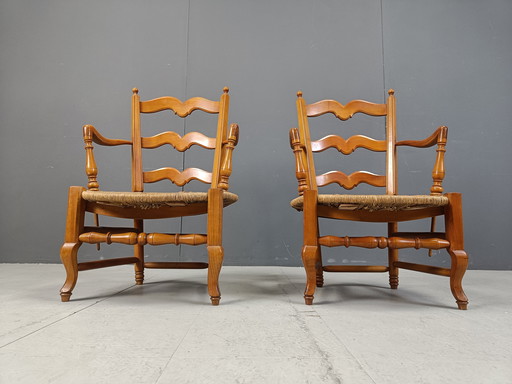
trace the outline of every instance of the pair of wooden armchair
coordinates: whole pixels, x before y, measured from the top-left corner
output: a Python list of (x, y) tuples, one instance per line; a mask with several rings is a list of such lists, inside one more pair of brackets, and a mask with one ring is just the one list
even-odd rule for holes
[[(467, 256), (463, 247), (461, 195), (454, 193), (443, 194), (444, 162), (447, 128), (441, 126), (428, 139), (417, 141), (396, 141), (394, 92), (390, 91), (386, 104), (375, 104), (360, 100), (352, 101), (344, 106), (333, 100), (325, 100), (308, 105), (299, 91), (297, 100), (298, 126), (290, 131), (290, 143), (295, 155), (299, 196), (291, 202), (292, 207), (304, 213), (304, 241), (302, 256), (307, 278), (305, 297), (306, 304), (312, 304), (315, 288), (323, 286), (323, 272), (389, 272), (390, 288), (398, 288), (398, 272), (400, 268), (441, 275), (450, 277), (450, 287), (460, 309), (466, 309), (468, 301), (462, 289), (462, 279), (467, 266)], [(134, 264), (136, 284), (143, 284), (144, 268), (208, 268), (208, 291), (213, 305), (219, 305), (220, 295), (218, 280), (224, 253), (222, 242), (222, 222), (223, 208), (237, 201), (237, 196), (228, 191), (232, 165), (232, 152), (238, 141), (238, 126), (233, 124), (228, 128), (229, 95), (227, 87), (218, 102), (197, 97), (182, 102), (174, 97), (165, 97), (141, 102), (136, 88), (132, 91), (132, 140), (116, 140), (104, 138), (92, 125), (84, 126), (86, 158), (87, 189), (76, 186), (70, 187), (69, 194), (65, 241), (61, 249), (61, 258), (67, 273), (66, 280), (61, 290), (61, 301), (68, 301), (76, 283), (79, 271), (128, 264)], [(397, 194), (397, 169), (396, 150), (398, 146), (428, 147), (437, 145), (437, 156), (432, 174), (433, 182), (429, 195), (402, 196)], [(93, 152), (93, 143), (106, 146), (129, 145), (132, 151), (132, 192), (100, 192), (97, 177), (98, 172)], [(308, 118), (330, 113), (345, 121), (357, 113), (386, 117), (385, 139), (377, 140), (357, 134), (345, 140), (341, 136), (329, 135), (313, 142), (309, 129)], [(216, 137), (208, 137), (196, 131), (182, 136), (175, 132), (164, 132), (151, 137), (143, 137), (141, 133), (141, 114), (153, 113), (169, 110), (184, 118), (195, 110), (217, 115)], [(333, 147), (344, 154), (349, 154), (359, 147), (386, 153), (385, 176), (360, 171), (348, 175), (338, 170), (316, 175), (313, 154)], [(182, 153), (194, 145), (214, 150), (212, 172), (190, 167), (182, 171), (168, 167), (144, 172), (142, 160), (143, 149), (152, 149), (168, 144)], [(323, 266), (321, 247), (348, 246), (388, 249), (388, 266)], [(144, 257), (144, 245), (176, 244), (207, 245), (208, 262), (145, 262)], [(387, 223), (387, 237), (368, 236), (362, 237), (320, 236), (319, 218)], [(207, 234), (145, 233), (143, 222), (148, 219), (174, 218), (194, 215), (207, 215)], [(85, 262), (78, 262), (77, 253), (82, 243), (98, 244), (120, 243), (134, 246), (134, 256)], [(399, 261), (398, 252), (401, 248), (447, 249), (451, 257), (451, 268), (441, 268)], [(210, 185), (208, 192), (144, 192), (144, 184), (167, 180), (182, 187), (193, 179)], [(319, 188), (334, 183), (349, 190), (361, 183), (387, 188), (384, 195), (319, 194)], [(398, 222), (416, 220), (432, 217), (431, 231), (406, 233), (398, 231)], [(106, 227), (99, 224), (98, 215), (133, 219), (133, 227)], [(445, 216), (445, 232), (435, 232), (435, 220), (436, 216)], [(85, 212), (91, 212), (95, 218), (95, 226), (85, 226)]]

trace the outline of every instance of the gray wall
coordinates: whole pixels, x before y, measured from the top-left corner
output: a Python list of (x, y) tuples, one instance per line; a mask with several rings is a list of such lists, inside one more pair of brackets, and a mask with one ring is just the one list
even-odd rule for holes
[[(288, 145), (288, 129), (296, 125), (295, 92), (302, 90), (307, 103), (331, 97), (343, 103), (358, 98), (382, 103), (389, 87), (397, 91), (399, 138), (424, 138), (441, 123), (449, 126), (446, 190), (464, 193), (466, 243), (472, 269), (511, 269), (512, 263), (508, 250), (511, 210), (512, 36), (512, 2), (505, 0), (472, 1), (458, 0), (334, 0), (226, 1), (192, 0), (161, 1), (66, 0), (54, 1), (0, 0), (0, 119), (1, 231), (4, 237), (0, 262), (59, 262), (58, 252), (63, 238), (68, 185), (86, 185), (81, 126), (90, 122), (108, 137), (129, 138), (131, 87), (138, 87), (143, 100), (169, 94), (184, 99), (195, 96), (218, 98), (223, 86), (230, 86), (232, 99), (230, 121), (241, 124), (241, 140), (235, 152), (231, 190), (240, 195), (240, 202), (225, 211), (226, 265), (300, 265), (301, 215), (289, 207), (289, 200), (296, 195), (293, 157)], [(433, 151), (400, 151), (400, 190), (403, 194), (428, 192)], [(117, 148), (100, 152), (100, 182), (104, 188), (129, 187), (129, 152)], [(340, 249), (325, 252), (329, 263), (357, 261), (377, 263), (385, 260), (383, 252)], [(205, 251), (196, 247), (148, 247), (148, 255), (158, 260), (204, 258)], [(384, 227), (322, 223), (322, 228), (355, 235), (360, 228), (379, 234)], [(189, 232), (198, 218), (188, 218), (182, 222), (154, 224), (169, 231), (182, 227)], [(85, 259), (96, 257), (93, 247), (84, 246), (81, 254)], [(447, 264), (446, 255), (438, 253), (432, 262)], [(194, 120), (181, 128), (188, 131), (197, 129)], [(119, 246), (111, 246), (116, 256), (127, 250)], [(379, 121), (371, 120), (368, 126), (377, 127)]]

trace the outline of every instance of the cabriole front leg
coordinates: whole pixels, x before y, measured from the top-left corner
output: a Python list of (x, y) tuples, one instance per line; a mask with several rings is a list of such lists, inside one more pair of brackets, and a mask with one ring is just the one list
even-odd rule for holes
[(302, 252), (302, 259), (303, 263), (306, 273), (306, 286), (304, 294), (305, 304), (308, 305), (313, 305), (314, 294), (316, 286), (316, 264), (318, 252), (318, 246), (312, 246), (304, 245)]
[(78, 271), (77, 256), (78, 250), (82, 243), (65, 243), (61, 248), (60, 254), (61, 260), (65, 268), (66, 272), (66, 278), (65, 282), (60, 291), (61, 301), (65, 302), (69, 301), (72, 291), (76, 284), (78, 276)]
[(219, 283), (219, 277), (223, 261), (224, 251), (222, 246), (209, 246), (207, 247), (209, 259), (208, 272), (208, 293), (209, 293), (212, 305), (219, 305), (221, 296), (220, 292)]

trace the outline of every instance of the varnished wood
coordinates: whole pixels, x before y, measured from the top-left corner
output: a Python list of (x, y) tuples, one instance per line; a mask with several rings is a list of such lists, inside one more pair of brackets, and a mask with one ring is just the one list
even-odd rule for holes
[(156, 269), (204, 269), (208, 268), (208, 263), (200, 262), (145, 262), (145, 268)]
[(389, 268), (386, 266), (371, 266), (349, 265), (331, 265), (329, 266), (324, 266), (323, 269), (326, 272), (360, 272), (369, 273), (367, 272), (373, 273), (388, 272)]
[(450, 276), (451, 270), (450, 268), (442, 268), (428, 265), (424, 265), (406, 262), (398, 261), (394, 263), (394, 267), (410, 270), (426, 273), (444, 276)]
[[(425, 139), (397, 141), (396, 124), (396, 102), (394, 90), (389, 90), (386, 104), (376, 104), (360, 100), (350, 101), (345, 105), (333, 100), (324, 100), (311, 104), (306, 104), (301, 91), (297, 95), (298, 128), (290, 129), (290, 143), (295, 159), (295, 172), (299, 187), (298, 191), (303, 197), (303, 237), (302, 258), (306, 273), (305, 303), (309, 305), (313, 303), (316, 286), (320, 287), (324, 284), (322, 272), (388, 272), (390, 288), (397, 289), (399, 281), (399, 269), (405, 269), (444, 276), (449, 276), (452, 293), (460, 309), (466, 309), (468, 300), (462, 289), (462, 278), (467, 267), (467, 256), (463, 247), (462, 224), (462, 211), (460, 194), (447, 194), (450, 204), (446, 206), (388, 210), (376, 208), (372, 210), (359, 208), (343, 209), (318, 202), (319, 188), (335, 183), (349, 191), (362, 183), (385, 188), (386, 195), (398, 195), (397, 147), (407, 146), (419, 148), (427, 148), (436, 145), (436, 156), (432, 173), (433, 184), (429, 191), (431, 195), (443, 195), (442, 183), (445, 176), (444, 156), (447, 139), (447, 128), (443, 125)], [(331, 113), (344, 122), (358, 113), (385, 117), (385, 139), (381, 140), (357, 134), (347, 138), (336, 135), (329, 135), (313, 141), (309, 126), (309, 118)], [(350, 174), (337, 169), (317, 176), (313, 154), (325, 151), (332, 147), (345, 156), (360, 148), (377, 152), (385, 152), (385, 175), (378, 175), (365, 171), (356, 171)], [(388, 250), (388, 266), (347, 265), (333, 266), (324, 266), (321, 257), (321, 246), (334, 247), (361, 247), (370, 249), (379, 248)], [(319, 235), (318, 218), (354, 221), (387, 223), (387, 236), (347, 236)], [(446, 248), (451, 257), (451, 267), (447, 268), (411, 263), (399, 260), (399, 250), (405, 248), (436, 250)], [(418, 220), (427, 218), (433, 220), (429, 232), (400, 232), (397, 227), (400, 222)], [(445, 216), (445, 232), (436, 232), (434, 219), (438, 216)]]
[(449, 247), (450, 244), (447, 240), (439, 238), (424, 238), (416, 237), (412, 238), (396, 237), (376, 237), (372, 236), (358, 237), (351, 237), (347, 236), (343, 237), (331, 236), (323, 236), (318, 239), (320, 245), (330, 247), (344, 246), (347, 247), (353, 246), (367, 248), (378, 248), (382, 249), (387, 248), (394, 249), (413, 248), (418, 249), (422, 248), (431, 249), (440, 249)]
[(143, 179), (144, 183), (154, 183), (163, 180), (168, 180), (179, 186), (183, 186), (192, 180), (197, 180), (210, 185), (212, 178), (212, 173), (203, 170), (198, 168), (188, 168), (181, 172), (174, 168), (170, 167), (166, 167), (151, 171), (147, 171), (143, 173)]
[(102, 268), (122, 265), (133, 264), (138, 262), (137, 257), (127, 257), (125, 258), (118, 258), (92, 261), (88, 262), (82, 262), (78, 264), (78, 271), (83, 271)]
[[(208, 291), (213, 305), (218, 305), (220, 300), (219, 277), (224, 255), (222, 241), (223, 193), (229, 189), (229, 178), (232, 172), (232, 161), (233, 151), (239, 140), (239, 126), (233, 123), (228, 132), (229, 90), (225, 87), (219, 101), (196, 97), (183, 101), (173, 97), (163, 97), (141, 102), (138, 89), (134, 88), (132, 92), (132, 109), (131, 140), (110, 139), (102, 135), (91, 125), (85, 125), (82, 130), (85, 144), (87, 185), (89, 190), (99, 190), (98, 169), (94, 155), (93, 143), (105, 146), (131, 145), (132, 192), (144, 192), (144, 184), (167, 180), (181, 187), (195, 179), (210, 185), (207, 202), (178, 203), (169, 205), (142, 207), (126, 206), (86, 201), (82, 197), (83, 187), (70, 187), (68, 202), (65, 242), (61, 249), (61, 259), (66, 270), (66, 280), (61, 290), (61, 301), (68, 301), (76, 284), (79, 271), (129, 264), (134, 264), (135, 281), (138, 286), (144, 282), (144, 268), (202, 269), (208, 267)], [(217, 115), (217, 128), (209, 136), (198, 132), (188, 132), (182, 136), (176, 132), (162, 132), (150, 137), (142, 137), (141, 114), (154, 113), (171, 110), (178, 116), (185, 117), (197, 110)], [(214, 150), (212, 171), (190, 168), (180, 171), (182, 164), (144, 171), (142, 155), (150, 149), (158, 148), (166, 144), (183, 153), (193, 146)], [(169, 244), (194, 246), (206, 244), (210, 262), (145, 262), (144, 245), (160, 246)], [(143, 220), (184, 217), (204, 214), (207, 219), (207, 234), (145, 233)], [(129, 257), (78, 262), (78, 251), (82, 243), (97, 244), (123, 244), (133, 247), (133, 257)], [(98, 215), (133, 220), (133, 226), (99, 226)], [(85, 212), (91, 212), (95, 217), (95, 225), (84, 226)]]
[(386, 151), (386, 141), (382, 140), (378, 140), (362, 135), (355, 135), (346, 140), (340, 136), (334, 135), (329, 135), (317, 141), (311, 141), (311, 147), (313, 152), (322, 152), (329, 148), (335, 148), (340, 152), (346, 155), (350, 154), (358, 148), (365, 148), (369, 150), (380, 152)]
[(207, 149), (215, 149), (215, 138), (210, 138), (199, 132), (192, 132), (188, 133), (182, 137), (175, 132), (164, 132), (151, 137), (142, 137), (142, 147), (150, 149), (157, 148), (166, 144), (173, 146), (177, 151), (183, 152), (190, 148), (193, 145), (197, 145)]
[(382, 187), (386, 186), (386, 176), (379, 175), (364, 171), (360, 171), (347, 175), (340, 171), (331, 171), (324, 174), (320, 175), (316, 177), (316, 182), (319, 187), (325, 186), (330, 184), (335, 183), (349, 190), (352, 189), (361, 183), (366, 183), (378, 187)]

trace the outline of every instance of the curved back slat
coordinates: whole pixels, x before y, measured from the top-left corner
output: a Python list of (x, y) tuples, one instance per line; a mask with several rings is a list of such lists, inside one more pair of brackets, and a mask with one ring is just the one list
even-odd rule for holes
[(381, 152), (386, 151), (386, 141), (382, 140), (376, 140), (367, 136), (359, 135), (352, 136), (345, 140), (344, 138), (336, 135), (329, 135), (317, 141), (311, 141), (311, 147), (313, 152), (321, 152), (329, 148), (335, 148), (340, 152), (347, 155), (353, 152), (358, 148), (365, 148), (372, 151)]
[(308, 117), (314, 117), (329, 113), (334, 114), (338, 119), (345, 120), (349, 119), (356, 113), (362, 113), (373, 116), (385, 116), (387, 113), (387, 108), (386, 104), (376, 104), (361, 100), (354, 100), (349, 102), (345, 106), (334, 100), (324, 100), (306, 106), (306, 112)]
[(169, 131), (170, 132), (164, 132), (151, 137), (142, 137), (142, 147), (148, 149), (158, 148), (159, 147), (167, 144), (172, 146), (177, 150), (181, 152), (185, 151), (193, 145), (197, 145), (207, 149), (215, 149), (216, 139), (208, 137), (198, 132), (192, 132), (188, 133), (182, 137), (177, 133)]
[(140, 102), (140, 113), (153, 113), (165, 110), (171, 110), (181, 117), (186, 117), (195, 110), (201, 110), (208, 113), (219, 113), (219, 102), (213, 101), (200, 97), (194, 97), (183, 102), (176, 98), (168, 96)]
[(382, 175), (377, 175), (369, 172), (363, 171), (355, 172), (347, 176), (346, 174), (340, 171), (331, 171), (316, 177), (316, 181), (318, 186), (320, 187), (335, 183), (346, 189), (352, 189), (361, 183), (365, 183), (373, 186), (380, 187), (386, 187), (386, 177)]
[(170, 167), (167, 167), (145, 172), (143, 174), (143, 179), (144, 183), (152, 183), (167, 179), (179, 186), (183, 186), (192, 180), (196, 180), (200, 181), (204, 183), (210, 184), (212, 180), (212, 173), (203, 170), (198, 168), (188, 168), (181, 172), (174, 168)]

